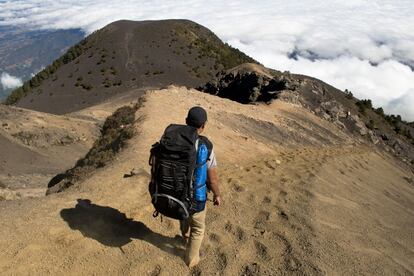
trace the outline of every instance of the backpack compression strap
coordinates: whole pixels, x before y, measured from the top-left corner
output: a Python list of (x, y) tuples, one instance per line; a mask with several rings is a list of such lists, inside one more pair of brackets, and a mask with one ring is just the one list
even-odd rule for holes
[(157, 197), (165, 197), (179, 204), (183, 209), (185, 213), (185, 218), (183, 219), (187, 219), (189, 217), (189, 213), (185, 205), (179, 200), (169, 195), (161, 193), (160, 194), (156, 193), (153, 193), (155, 194), (151, 197), (154, 199), (155, 197), (155, 202), (157, 201)]

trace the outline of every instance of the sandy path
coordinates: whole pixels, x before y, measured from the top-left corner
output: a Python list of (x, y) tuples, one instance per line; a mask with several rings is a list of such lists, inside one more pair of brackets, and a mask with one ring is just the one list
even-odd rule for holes
[[(136, 113), (141, 119), (137, 125), (138, 135), (111, 165), (99, 171), (89, 179), (63, 193), (43, 198), (0, 203), (0, 274), (133, 275), (232, 275), (327, 274), (412, 274), (413, 222), (414, 203), (413, 186), (404, 178), (412, 177), (387, 157), (383, 157), (370, 148), (353, 142), (339, 130), (298, 108), (287, 105), (259, 106), (243, 106), (207, 95), (199, 96), (192, 92), (171, 88), (167, 91), (150, 93), (143, 107)], [(148, 149), (169, 122), (178, 122), (184, 118), (187, 107), (199, 103), (208, 108), (210, 116), (207, 135), (214, 141), (218, 156), (224, 205), (218, 208), (208, 202), (207, 229), (204, 246), (207, 256), (196, 269), (189, 271), (182, 260), (183, 248), (176, 236), (179, 232), (177, 222), (168, 219), (152, 218), (152, 209), (147, 191), (148, 175)], [(318, 135), (289, 128), (293, 120), (304, 130), (318, 129)], [(142, 171), (137, 177), (122, 178), (134, 167)], [(234, 118), (244, 118), (237, 126)], [(317, 135), (324, 137), (324, 142), (318, 142)], [(284, 143), (286, 139), (301, 142)], [(255, 131), (259, 125), (262, 131)]]

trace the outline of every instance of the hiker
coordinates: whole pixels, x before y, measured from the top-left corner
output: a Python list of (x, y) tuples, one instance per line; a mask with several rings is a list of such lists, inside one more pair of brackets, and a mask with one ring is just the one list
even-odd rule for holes
[[(191, 267), (197, 265), (200, 259), (200, 253), (199, 253), (205, 230), (205, 226), (206, 208), (203, 211), (194, 213), (188, 220), (180, 220), (180, 227), (183, 237), (186, 242), (186, 251), (185, 260), (188, 266)], [(213, 199), (214, 205), (221, 206), (221, 199), (218, 184), (218, 180), (216, 168), (217, 164), (213, 148), (207, 161), (207, 182), (213, 194)], [(189, 110), (186, 120), (187, 125), (197, 128), (199, 136), (204, 131), (207, 121), (207, 113), (202, 107), (194, 107)], [(204, 139), (208, 140), (201, 135), (199, 139)]]
[(200, 249), (205, 230), (206, 205), (208, 189), (212, 191), (214, 205), (220, 206), (222, 202), (220, 195), (216, 168), (217, 164), (212, 144), (207, 137), (199, 135), (205, 130), (207, 122), (207, 113), (202, 107), (194, 106), (188, 112), (185, 125), (172, 124), (167, 127), (160, 141), (152, 146), (150, 159), (151, 171), (151, 178), (149, 190), (155, 210), (154, 217), (160, 214), (180, 220), (180, 229), (186, 245), (185, 262), (189, 267), (193, 267), (200, 262)]

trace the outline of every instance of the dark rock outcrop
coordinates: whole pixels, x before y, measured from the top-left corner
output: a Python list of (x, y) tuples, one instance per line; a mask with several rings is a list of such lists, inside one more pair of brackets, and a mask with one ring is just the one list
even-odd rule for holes
[(256, 102), (268, 102), (277, 98), (279, 93), (286, 89), (289, 81), (282, 76), (281, 77), (273, 76), (270, 71), (256, 64), (243, 64), (227, 71), (223, 71), (217, 74), (215, 79), (198, 88), (200, 90), (221, 97), (226, 98), (245, 104)]
[(246, 63), (225, 71), (216, 74), (216, 78), (197, 88), (205, 92), (245, 104), (258, 103), (268, 103), (276, 99), (305, 107), (319, 117), (329, 121), (353, 135), (393, 153), (410, 166), (414, 168), (414, 149), (408, 133), (413, 131), (412, 124), (401, 122), (405, 135), (396, 131), (394, 126), (372, 108), (362, 112), (357, 99), (352, 96), (318, 80), (310, 77), (272, 70), (257, 64)]

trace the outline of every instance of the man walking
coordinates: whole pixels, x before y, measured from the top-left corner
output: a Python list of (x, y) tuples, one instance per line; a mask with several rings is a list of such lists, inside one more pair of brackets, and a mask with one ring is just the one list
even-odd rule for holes
[[(200, 260), (200, 249), (205, 231), (205, 226), (206, 210), (205, 207), (203, 211), (195, 213), (186, 220), (180, 220), (180, 227), (183, 237), (186, 243), (185, 263), (191, 268), (198, 264)], [(210, 141), (205, 137), (200, 135), (205, 129), (207, 122), (207, 113), (202, 107), (196, 106), (189, 109), (186, 121), (186, 125), (197, 128), (199, 136), (199, 142), (203, 141), (207, 143), (210, 143), (211, 151), (207, 161), (207, 181), (208, 187), (213, 193), (213, 201), (215, 206), (220, 206), (222, 202), (220, 194), (217, 172), (216, 168), (217, 164), (215, 154)], [(196, 143), (197, 147), (200, 143)]]

